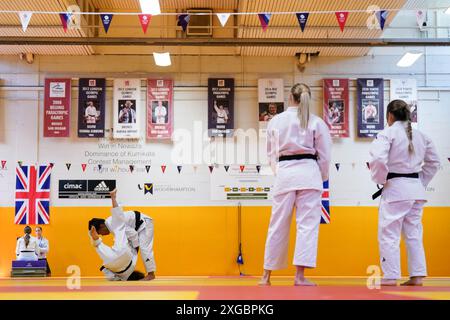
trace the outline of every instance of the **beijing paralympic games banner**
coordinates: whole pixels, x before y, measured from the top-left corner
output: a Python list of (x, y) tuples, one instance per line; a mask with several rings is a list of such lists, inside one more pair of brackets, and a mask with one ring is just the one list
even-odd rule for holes
[(44, 137), (70, 137), (70, 119), (71, 97), (71, 79), (45, 79), (44, 102), (44, 123), (43, 127)]

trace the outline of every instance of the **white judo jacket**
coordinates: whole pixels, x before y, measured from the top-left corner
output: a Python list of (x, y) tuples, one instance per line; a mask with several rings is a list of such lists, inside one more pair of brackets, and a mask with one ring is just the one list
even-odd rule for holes
[[(314, 115), (310, 115), (308, 126), (306, 130), (301, 130), (299, 120), (297, 116), (297, 107), (288, 107), (288, 109), (280, 114), (276, 115), (268, 124), (267, 131), (267, 151), (270, 165), (276, 176), (273, 194), (275, 195), (297, 190), (309, 189), (322, 190), (324, 181), (328, 180), (331, 154), (331, 138), (328, 127), (322, 119)], [(279, 156), (293, 155), (297, 154), (310, 154), (317, 155), (318, 160), (305, 159), (293, 161), (286, 161), (278, 162)]]
[[(375, 183), (385, 186), (382, 193), (382, 199), (387, 202), (414, 200), (426, 200), (425, 189), (438, 170), (440, 165), (440, 161), (433, 142), (424, 134), (417, 130), (413, 129), (412, 138), (414, 149), (414, 153), (410, 154), (408, 150), (409, 142), (406, 132), (407, 122), (397, 121), (391, 126), (386, 128), (378, 134), (376, 139), (372, 142), (370, 153), (371, 156), (370, 167), (372, 179)], [(387, 176), (389, 172), (394, 173), (419, 173), (419, 179), (407, 178), (396, 178), (387, 180)]]

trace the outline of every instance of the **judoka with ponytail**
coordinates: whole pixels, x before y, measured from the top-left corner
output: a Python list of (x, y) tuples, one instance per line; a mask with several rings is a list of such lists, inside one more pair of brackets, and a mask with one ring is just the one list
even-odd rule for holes
[(400, 239), (402, 233), (406, 243), (408, 258), (408, 267), (410, 279), (401, 285), (422, 285), (423, 278), (427, 276), (427, 269), (422, 237), (423, 233), (422, 222), (423, 207), (426, 202), (425, 189), (436, 173), (440, 165), (439, 157), (431, 139), (421, 132), (412, 128), (411, 123), (411, 113), (407, 103), (401, 100), (394, 100), (387, 106), (387, 121), (389, 126), (379, 133), (373, 142), (370, 150), (371, 160), (369, 164), (373, 182), (384, 186), (373, 197), (374, 199), (381, 195), (379, 210), (378, 237), (381, 268), (383, 272), (383, 278), (380, 285), (397, 285), (397, 280), (401, 277), (400, 258)]

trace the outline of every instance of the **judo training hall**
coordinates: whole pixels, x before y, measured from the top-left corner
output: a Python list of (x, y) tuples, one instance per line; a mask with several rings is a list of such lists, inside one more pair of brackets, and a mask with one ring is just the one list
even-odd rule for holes
[(409, 303), (440, 303), (450, 300), (450, 129), (450, 0), (385, 0), (331, 1), (302, 0), (12, 0), (0, 2), (0, 304), (21, 307), (24, 303), (112, 301), (119, 304), (131, 299), (156, 310), (164, 303), (168, 316), (223, 316), (280, 317), (308, 303), (340, 301), (336, 304), (399, 300)]

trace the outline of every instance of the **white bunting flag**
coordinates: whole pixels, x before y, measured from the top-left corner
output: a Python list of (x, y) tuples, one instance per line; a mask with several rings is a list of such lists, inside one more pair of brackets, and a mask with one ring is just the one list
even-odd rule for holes
[(29, 11), (21, 11), (23, 12), (19, 12), (19, 16), (22, 26), (23, 32), (26, 32), (28, 26), (31, 19), (33, 13)]
[(223, 28), (225, 26), (231, 14), (229, 13), (221, 13), (217, 14), (217, 16)]

